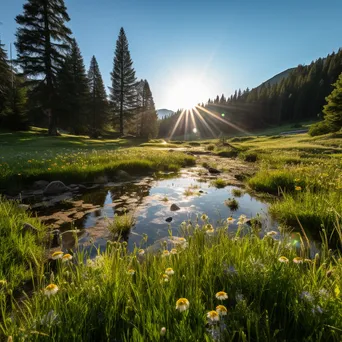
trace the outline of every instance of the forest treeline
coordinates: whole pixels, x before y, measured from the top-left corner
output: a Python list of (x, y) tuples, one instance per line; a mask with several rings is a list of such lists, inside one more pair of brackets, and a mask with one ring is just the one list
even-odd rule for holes
[[(227, 97), (223, 94), (213, 99), (209, 99), (206, 104), (200, 104), (197, 108), (198, 114), (193, 110), (193, 115), (184, 113), (184, 117), (188, 117), (188, 122), (186, 119), (179, 123), (177, 128), (174, 132), (174, 136), (192, 135), (194, 125), (203, 136), (211, 137), (213, 131), (215, 135), (236, 133), (241, 129), (245, 131), (251, 131), (265, 128), (271, 125), (278, 125), (289, 122), (299, 122), (305, 120), (324, 119), (327, 114), (323, 108), (327, 101), (327, 96), (333, 91), (334, 87), (339, 88), (335, 83), (342, 72), (342, 48), (336, 53), (329, 54), (326, 58), (320, 58), (306, 66), (300, 65), (292, 70), (280, 82), (272, 84), (267, 82), (254, 89), (237, 90), (231, 96)], [(161, 120), (159, 135), (165, 137), (170, 135), (182, 111), (180, 110), (174, 114)], [(336, 99), (335, 115), (342, 117), (342, 100)], [(342, 127), (337, 123), (323, 127), (324, 132), (338, 129)], [(342, 98), (342, 93), (337, 90), (340, 95)]]
[(157, 115), (150, 86), (147, 80), (137, 80), (125, 32), (121, 27), (116, 44), (111, 75), (112, 84), (107, 95), (96, 57), (92, 57), (88, 71), (86, 69), (81, 52), (76, 40), (67, 24), (70, 20), (64, 0), (27, 0), (23, 7), (23, 13), (14, 18), (18, 25), (15, 44), (17, 52), (17, 58), (9, 60), (4, 44), (0, 43), (0, 128), (15, 130), (24, 130), (30, 125), (47, 127), (50, 135), (57, 135), (60, 129), (75, 134), (87, 134), (93, 137), (99, 136), (103, 130), (113, 127), (117, 129), (121, 135), (128, 133), (143, 137), (156, 137), (158, 132)]

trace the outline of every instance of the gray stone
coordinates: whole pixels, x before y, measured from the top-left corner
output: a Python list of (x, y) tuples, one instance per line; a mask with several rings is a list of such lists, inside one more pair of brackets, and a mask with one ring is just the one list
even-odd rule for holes
[(99, 184), (103, 184), (108, 183), (108, 177), (106, 175), (103, 175), (95, 177), (94, 182), (95, 183)]
[(35, 227), (29, 223), (24, 223), (23, 227), (22, 228), (22, 232), (25, 233), (29, 232), (36, 235), (37, 233), (38, 235), (39, 230)]
[(180, 207), (177, 205), (173, 203), (170, 207), (171, 212), (172, 211), (175, 211), (180, 210)]
[(44, 190), (44, 195), (53, 195), (60, 194), (67, 191), (70, 191), (70, 188), (66, 186), (63, 182), (59, 181), (53, 181), (47, 185)]
[(168, 217), (168, 219), (167, 217), (165, 221), (170, 223), (172, 221), (172, 217)]
[(116, 172), (116, 176), (121, 180), (127, 179), (131, 179), (131, 177), (127, 172), (122, 170), (119, 170)]
[(43, 189), (47, 187), (46, 186), (50, 183), (48, 181), (40, 180), (39, 181), (35, 181), (33, 184), (32, 189), (37, 190)]
[(208, 169), (209, 173), (215, 174), (219, 174), (222, 172), (214, 168), (210, 167)]
[(26, 211), (31, 207), (29, 205), (25, 204), (19, 204), (18, 207), (19, 208), (25, 211)]

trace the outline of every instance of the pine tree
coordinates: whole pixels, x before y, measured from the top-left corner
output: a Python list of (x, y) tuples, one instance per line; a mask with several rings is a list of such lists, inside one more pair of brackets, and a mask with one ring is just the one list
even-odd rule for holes
[(104, 85), (97, 61), (94, 55), (91, 60), (90, 67), (88, 72), (88, 76), (90, 91), (90, 125), (91, 123), (90, 135), (93, 137), (97, 137), (100, 133), (104, 126), (108, 121), (108, 106), (107, 97)]
[(327, 103), (324, 107), (323, 111), (325, 120), (332, 131), (336, 131), (342, 128), (342, 72), (337, 81), (333, 85), (335, 88), (331, 93), (326, 99)]
[(20, 26), (17, 30), (16, 36), (17, 38), (16, 46), (18, 54), (18, 63), (22, 68), (25, 75), (35, 81), (36, 91), (41, 92), (41, 104), (49, 118), (49, 135), (57, 135), (57, 117), (53, 107), (56, 91), (56, 74), (64, 59), (64, 54), (68, 49), (68, 43), (70, 40), (71, 30), (64, 25), (70, 20), (63, 0), (27, 0), (23, 7), (24, 13), (16, 17), (16, 21)]
[(133, 67), (133, 64), (128, 47), (128, 43), (124, 29), (121, 28), (116, 44), (116, 48), (115, 52), (113, 70), (111, 74), (112, 86), (110, 89), (110, 97), (115, 118), (119, 117), (120, 134), (123, 135), (124, 131), (124, 123), (130, 120), (135, 113), (136, 103), (136, 82), (135, 71)]
[(142, 84), (141, 105), (139, 109), (140, 119), (140, 130), (139, 135), (146, 138), (155, 138), (158, 134), (158, 118), (151, 90), (150, 91), (149, 83), (145, 79)]
[(79, 48), (75, 39), (73, 39), (71, 45), (70, 53), (66, 58), (58, 75), (58, 96), (59, 100), (58, 111), (60, 119), (59, 123), (64, 128), (76, 134), (83, 134), (87, 132), (87, 127), (89, 123), (88, 116), (89, 111), (88, 109), (90, 98), (89, 86), (83, 59)]
[(0, 125), (3, 120), (4, 120), (5, 114), (6, 110), (7, 112), (8, 100), (10, 91), (11, 79), (11, 72), (9, 64), (8, 65), (7, 55), (6, 51), (4, 49), (4, 45), (0, 43)]

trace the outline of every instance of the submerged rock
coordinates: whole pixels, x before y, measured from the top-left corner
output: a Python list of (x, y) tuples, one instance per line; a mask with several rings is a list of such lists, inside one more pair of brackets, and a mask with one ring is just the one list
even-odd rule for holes
[(222, 172), (214, 168), (210, 167), (208, 169), (209, 173), (215, 174), (219, 174)]
[(52, 181), (46, 186), (43, 193), (45, 194), (43, 195), (53, 195), (60, 194), (67, 191), (70, 191), (70, 188), (66, 186), (63, 182), (59, 181)]
[(33, 184), (32, 189), (36, 190), (40, 190), (46, 188), (46, 187), (49, 183), (48, 181), (40, 180), (39, 181), (35, 181)]
[(177, 205), (173, 203), (170, 207), (171, 212), (172, 211), (175, 211), (180, 210), (180, 207)]
[(108, 183), (108, 177), (106, 175), (103, 175), (95, 177), (94, 182), (95, 183), (99, 184), (103, 184)]
[(122, 170), (118, 170), (116, 173), (117, 178), (121, 180), (124, 180), (131, 179), (131, 177), (127, 172)]

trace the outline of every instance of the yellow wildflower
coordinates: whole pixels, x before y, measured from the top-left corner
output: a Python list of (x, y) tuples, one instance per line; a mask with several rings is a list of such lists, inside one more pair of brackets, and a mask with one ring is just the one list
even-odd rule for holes
[(227, 311), (228, 311), (226, 307), (222, 305), (218, 305), (216, 308), (216, 311), (222, 316), (223, 316), (227, 315)]
[(44, 291), (44, 294), (49, 297), (52, 295), (55, 295), (58, 291), (59, 290), (58, 286), (52, 283), (47, 286), (46, 287)]
[(181, 298), (177, 300), (176, 305), (176, 309), (180, 311), (181, 312), (188, 310), (190, 305), (189, 301), (185, 298)]
[(53, 260), (62, 259), (64, 253), (61, 251), (57, 251), (52, 254), (52, 258)]
[(171, 268), (167, 268), (165, 271), (166, 274), (169, 275), (173, 275), (174, 274), (174, 270)]
[(207, 314), (207, 318), (213, 322), (215, 321), (219, 321), (219, 315), (217, 311), (213, 310), (211, 312), (210, 310)]
[(286, 256), (281, 256), (278, 260), (283, 263), (288, 263), (289, 262), (288, 258), (284, 257)]
[(228, 297), (227, 293), (223, 291), (218, 291), (220, 292), (217, 292), (215, 296), (216, 296), (216, 298), (220, 300), (224, 300), (228, 299)]

